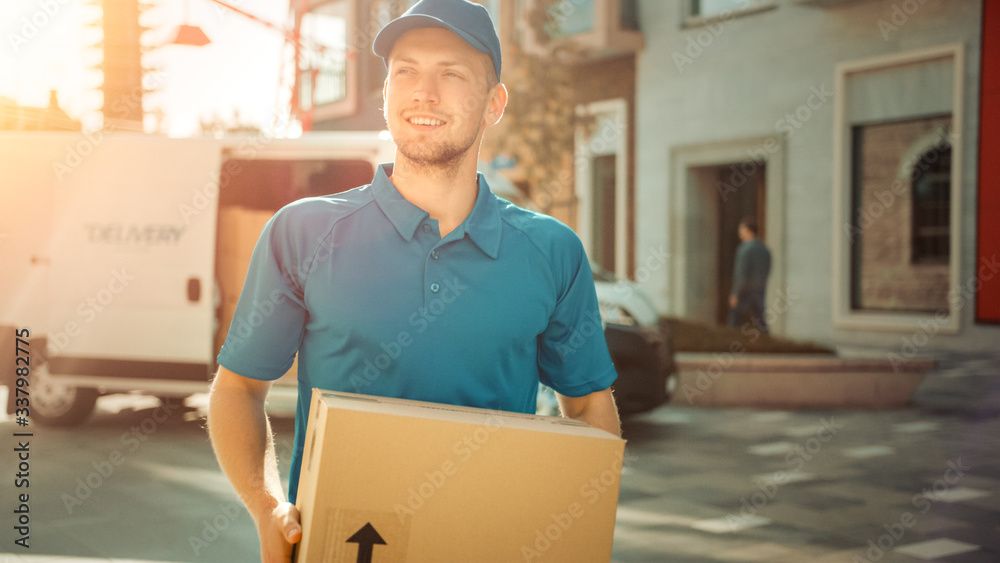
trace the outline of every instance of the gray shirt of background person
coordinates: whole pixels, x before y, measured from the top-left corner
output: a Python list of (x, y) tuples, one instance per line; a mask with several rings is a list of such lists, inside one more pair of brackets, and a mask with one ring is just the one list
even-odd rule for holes
[(733, 278), (732, 293), (741, 299), (752, 293), (764, 293), (771, 265), (771, 254), (765, 245), (757, 238), (742, 242), (737, 248)]

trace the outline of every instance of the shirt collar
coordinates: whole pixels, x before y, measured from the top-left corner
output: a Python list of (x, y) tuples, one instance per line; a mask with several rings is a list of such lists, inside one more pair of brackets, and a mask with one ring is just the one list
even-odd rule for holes
[[(458, 234), (464, 233), (486, 254), (495, 260), (498, 256), (502, 229), (499, 203), (489, 187), (483, 175), (478, 173), (478, 194), (473, 210), (457, 228)], [(387, 163), (378, 166), (372, 182), (373, 197), (380, 208), (402, 237), (408, 242), (412, 240), (416, 230), (423, 221), (429, 217), (428, 213), (404, 198), (388, 177), (392, 174), (393, 164)]]

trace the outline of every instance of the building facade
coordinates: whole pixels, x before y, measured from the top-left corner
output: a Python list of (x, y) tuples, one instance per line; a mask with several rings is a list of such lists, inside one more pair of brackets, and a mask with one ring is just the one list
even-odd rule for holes
[(721, 322), (725, 311), (738, 221), (748, 215), (756, 218), (774, 259), (768, 291), (767, 316), (776, 332), (826, 343), (906, 348), (994, 349), (1000, 336), (997, 311), (976, 311), (983, 291), (995, 292), (996, 255), (985, 256), (977, 229), (979, 195), (996, 193), (996, 184), (979, 180), (982, 59), (984, 24), (984, 4), (977, 0), (695, 0), (676, 2), (640, 1), (640, 19), (647, 43), (637, 65), (636, 259), (664, 250), (671, 255), (665, 267), (646, 273), (645, 286), (663, 313), (709, 322)]
[[(774, 333), (831, 344), (973, 349), (993, 348), (1000, 334), (1000, 275), (996, 275), (999, 235), (989, 218), (1000, 212), (997, 185), (979, 171), (997, 151), (997, 81), (985, 69), (1000, 66), (996, 47), (990, 52), (987, 29), (1000, 36), (995, 10), (976, 0), (482, 0), (493, 15), (505, 50), (504, 80), (514, 97), (543, 86), (545, 79), (507, 64), (531, 56), (552, 59), (551, 76), (566, 70), (568, 95), (558, 97), (576, 113), (570, 137), (541, 133), (509, 116), (488, 133), (481, 161), (497, 165), (531, 204), (576, 228), (593, 262), (642, 284), (662, 314), (721, 324), (726, 318), (739, 220), (752, 215), (774, 257), (766, 313)], [(412, 0), (304, 0), (297, 16), (305, 44), (297, 90), (314, 130), (382, 129), (383, 62), (371, 54), (370, 45), (379, 28), (413, 4)], [(539, 8), (546, 14), (548, 39), (539, 39)], [(530, 170), (546, 166), (544, 182)]]

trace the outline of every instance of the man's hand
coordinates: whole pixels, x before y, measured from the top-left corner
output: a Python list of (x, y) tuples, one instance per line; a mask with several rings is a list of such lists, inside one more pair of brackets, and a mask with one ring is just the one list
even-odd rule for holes
[(255, 519), (260, 540), (261, 556), (262, 563), (290, 563), (293, 545), (301, 540), (302, 534), (298, 511), (294, 504), (287, 502), (280, 502), (271, 512)]

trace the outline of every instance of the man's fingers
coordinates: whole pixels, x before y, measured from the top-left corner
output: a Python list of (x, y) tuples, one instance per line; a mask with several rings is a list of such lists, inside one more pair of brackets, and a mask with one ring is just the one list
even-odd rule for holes
[(290, 543), (296, 543), (300, 541), (301, 537), (301, 527), (299, 523), (299, 513), (297, 509), (294, 505), (291, 505), (284, 516), (284, 535), (286, 540)]

